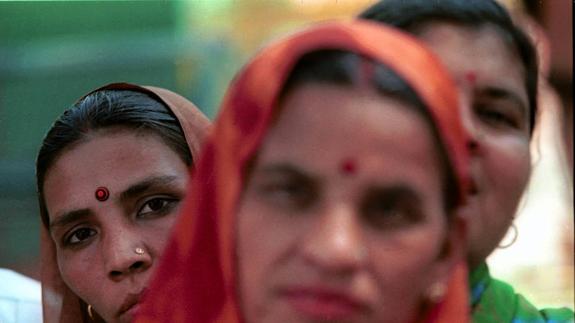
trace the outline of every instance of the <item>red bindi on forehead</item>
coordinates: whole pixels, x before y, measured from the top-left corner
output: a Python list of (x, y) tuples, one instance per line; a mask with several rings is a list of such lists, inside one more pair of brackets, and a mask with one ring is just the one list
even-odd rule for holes
[(477, 73), (474, 71), (469, 71), (465, 73), (465, 80), (472, 85), (473, 85), (476, 83), (477, 79)]
[(109, 197), (109, 190), (105, 187), (98, 187), (95, 192), (95, 196), (98, 201), (106, 201)]
[(357, 162), (353, 159), (349, 158), (344, 160), (340, 163), (339, 170), (342, 175), (353, 175), (357, 173), (358, 169)]

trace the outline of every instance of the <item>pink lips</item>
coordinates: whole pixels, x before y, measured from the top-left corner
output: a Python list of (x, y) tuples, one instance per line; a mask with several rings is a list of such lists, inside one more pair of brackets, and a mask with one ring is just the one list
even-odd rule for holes
[(128, 294), (124, 300), (117, 314), (117, 316), (123, 316), (127, 315), (132, 317), (135, 313), (141, 298), (146, 290), (142, 290), (141, 292)]
[(348, 293), (332, 289), (319, 287), (298, 287), (286, 289), (282, 294), (295, 311), (305, 316), (316, 319), (324, 319), (339, 320), (350, 319), (359, 315), (366, 310), (367, 306), (362, 302)]

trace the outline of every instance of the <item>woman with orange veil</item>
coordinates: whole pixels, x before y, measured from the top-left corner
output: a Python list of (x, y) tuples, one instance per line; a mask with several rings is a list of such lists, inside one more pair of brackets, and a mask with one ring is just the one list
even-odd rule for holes
[(468, 309), (464, 267), (456, 267), (462, 260), (464, 244), (464, 221), (458, 212), (467, 191), (466, 137), (459, 118), (454, 84), (437, 59), (415, 40), (397, 31), (366, 22), (341, 22), (317, 26), (288, 37), (265, 48), (239, 73), (227, 93), (213, 133), (205, 145), (180, 219), (164, 254), (164, 258), (141, 307), (135, 322), (467, 322)]

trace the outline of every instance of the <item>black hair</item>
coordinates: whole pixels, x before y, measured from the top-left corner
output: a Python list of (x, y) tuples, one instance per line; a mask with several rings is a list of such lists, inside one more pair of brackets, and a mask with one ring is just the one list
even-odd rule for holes
[(526, 73), (525, 85), (529, 101), (530, 119), (530, 130), (534, 128), (537, 105), (538, 62), (536, 50), (530, 40), (520, 28), (514, 24), (507, 11), (493, 0), (383, 0), (373, 5), (358, 15), (359, 18), (371, 20), (387, 24), (411, 33), (416, 33), (419, 27), (429, 22), (442, 21), (455, 23), (463, 26), (477, 28), (489, 25), (495, 26), (497, 31), (502, 36), (503, 40), (517, 50)]
[(329, 84), (350, 87), (365, 83), (382, 95), (388, 96), (401, 102), (423, 117), (428, 124), (438, 151), (439, 160), (442, 168), (444, 205), (447, 215), (451, 215), (458, 202), (457, 196), (458, 186), (454, 172), (448, 157), (446, 148), (440, 138), (439, 131), (428, 108), (418, 95), (405, 81), (389, 68), (368, 58), (347, 51), (326, 49), (311, 52), (303, 56), (296, 64), (286, 81), (279, 100), (284, 98), (297, 88), (303, 85), (312, 83)]
[(192, 156), (180, 124), (173, 112), (159, 100), (147, 94), (130, 90), (101, 90), (89, 94), (63, 113), (54, 123), (47, 133), (43, 141), (36, 160), (36, 168), (37, 190), (42, 220), (47, 227), (49, 223), (48, 214), (43, 194), (43, 189), (46, 173), (59, 157), (66, 151), (89, 138), (90, 134), (98, 130), (116, 127), (156, 135), (168, 146), (175, 151), (186, 165), (192, 166)]

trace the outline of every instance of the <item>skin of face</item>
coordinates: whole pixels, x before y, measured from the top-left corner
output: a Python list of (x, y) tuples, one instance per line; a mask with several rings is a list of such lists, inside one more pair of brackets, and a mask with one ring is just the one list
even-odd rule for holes
[(407, 322), (413, 320), (420, 311), (427, 290), (433, 282), (444, 281), (460, 246), (455, 243), (459, 230), (449, 225), (443, 204), (441, 173), (438, 154), (428, 125), (423, 118), (400, 102), (365, 89), (316, 84), (306, 84), (296, 88), (285, 99), (278, 119), (263, 141), (238, 207), (238, 263), (240, 298), (245, 319), (249, 322)]
[(530, 176), (529, 129), (529, 108), (527, 92), (525, 85), (525, 70), (518, 55), (511, 45), (506, 43), (495, 27), (489, 25), (478, 28), (471, 28), (449, 23), (437, 22), (424, 25), (417, 34), (440, 58), (453, 75), (457, 83), (461, 100), (461, 108), (464, 124), (471, 136), (470, 149), (472, 176), (472, 188), (468, 207), (470, 236), (468, 256), (468, 264), (472, 269), (481, 264), (496, 247), (505, 234), (512, 222), (521, 197)]
[[(87, 303), (93, 306), (94, 310), (108, 322), (130, 322), (138, 307), (137, 303), (145, 289), (152, 272), (157, 265), (177, 213), (180, 200), (184, 197), (188, 178), (188, 168), (181, 158), (157, 136), (119, 129), (98, 131), (89, 135), (89, 139), (67, 149), (55, 162), (48, 171), (45, 179), (44, 194), (50, 221), (50, 233), (56, 245), (58, 265), (63, 279), (70, 289)], [(109, 189), (109, 198), (105, 201), (98, 201), (94, 195), (98, 186)], [(136, 247), (144, 250), (143, 254), (136, 253)]]

